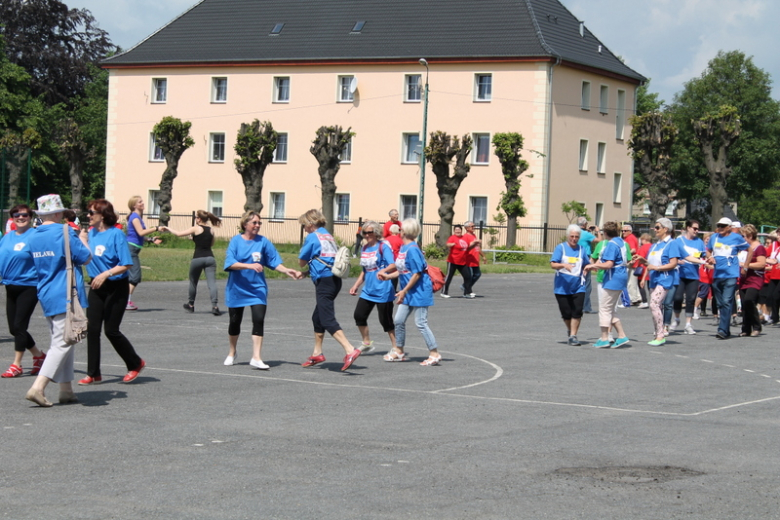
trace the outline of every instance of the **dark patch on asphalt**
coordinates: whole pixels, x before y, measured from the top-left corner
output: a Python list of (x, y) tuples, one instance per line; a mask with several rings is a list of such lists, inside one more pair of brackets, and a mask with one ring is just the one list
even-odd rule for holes
[(686, 468), (667, 466), (610, 466), (602, 467), (561, 468), (552, 472), (553, 475), (596, 479), (606, 482), (630, 484), (638, 484), (659, 483), (686, 478), (701, 476), (705, 473)]

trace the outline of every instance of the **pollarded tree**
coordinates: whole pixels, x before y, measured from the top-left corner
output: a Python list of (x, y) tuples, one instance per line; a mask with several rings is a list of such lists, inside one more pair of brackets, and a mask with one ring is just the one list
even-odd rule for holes
[[(430, 134), (430, 143), (425, 151), (426, 160), (430, 163), (437, 180), (436, 184), (440, 201), (438, 212), (440, 219), (440, 226), (435, 236), (437, 245), (442, 248), (446, 248), (446, 243), (452, 232), (452, 225), (454, 217), (454, 208), (456, 194), (462, 182), (467, 176), (470, 169), (470, 164), (466, 162), (473, 147), (472, 138), (466, 133), (461, 140), (456, 136), (451, 136), (441, 131), (437, 131)], [(455, 158), (454, 171), (450, 176), (450, 165)]]
[(160, 217), (159, 221), (161, 225), (168, 225), (170, 217), (173, 182), (178, 174), (178, 167), (181, 156), (186, 150), (194, 145), (194, 141), (189, 133), (191, 122), (183, 122), (179, 119), (172, 116), (166, 116), (154, 126), (153, 131), (157, 146), (161, 147), (166, 163), (166, 168), (162, 175), (157, 202), (160, 207)]
[(278, 143), (278, 134), (273, 128), (272, 124), (268, 121), (261, 123), (256, 119), (250, 124), (242, 123), (238, 132), (236, 143), (234, 149), (238, 157), (234, 160), (236, 168), (241, 177), (245, 188), (246, 201), (244, 207), (244, 211), (253, 211), (260, 213), (263, 208), (262, 199), (263, 178), (267, 166), (273, 161), (274, 153)]
[(710, 185), (709, 190), (711, 202), (711, 222), (716, 222), (723, 214), (723, 208), (728, 203), (727, 182), (733, 171), (729, 161), (730, 150), (741, 134), (741, 124), (736, 107), (724, 105), (718, 111), (693, 122), (693, 127), (696, 139), (700, 147), (705, 165), (709, 174)]
[(94, 154), (86, 140), (83, 131), (74, 119), (69, 116), (60, 121), (55, 132), (55, 141), (60, 151), (67, 161), (69, 166), (69, 173), (71, 189), (71, 209), (82, 210), (84, 185), (84, 169), (87, 162)]
[(498, 208), (507, 214), (507, 247), (515, 246), (516, 242), (517, 219), (526, 216), (526, 209), (522, 198), (519, 193), (521, 184), (520, 177), (529, 167), (528, 163), (522, 159), (523, 137), (518, 133), (513, 132), (509, 133), (496, 133), (493, 137), (494, 153), (498, 158), (501, 164), (503, 177), (505, 181), (506, 191), (501, 193), (501, 200)]
[(315, 157), (319, 164), (318, 171), (321, 183), (321, 191), (322, 211), (327, 220), (326, 227), (331, 233), (333, 232), (334, 210), (334, 202), (336, 190), (335, 178), (340, 168), (340, 157), (355, 133), (351, 132), (351, 127), (344, 131), (340, 125), (327, 127), (323, 126), (317, 130), (315, 138), (309, 152)]
[(630, 121), (632, 125), (632, 131), (628, 146), (635, 165), (635, 185), (647, 192), (651, 223), (665, 215), (666, 209), (675, 196), (676, 190), (676, 183), (670, 170), (671, 156), (672, 149), (678, 130), (672, 119), (671, 115), (655, 111), (632, 117)]

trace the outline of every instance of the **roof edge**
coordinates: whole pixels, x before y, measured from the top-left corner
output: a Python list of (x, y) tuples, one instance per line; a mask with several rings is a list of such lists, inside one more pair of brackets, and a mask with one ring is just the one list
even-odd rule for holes
[(530, 16), (536, 34), (542, 47), (559, 61), (561, 60), (561, 56), (548, 44), (544, 38), (541, 28), (537, 20), (532, 4), (532, 0), (525, 0), (526, 6)]

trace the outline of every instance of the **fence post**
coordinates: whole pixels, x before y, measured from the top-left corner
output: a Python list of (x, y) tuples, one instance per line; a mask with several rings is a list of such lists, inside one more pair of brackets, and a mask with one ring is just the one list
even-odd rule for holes
[(479, 222), (479, 239), (482, 240), (483, 236), (484, 226), (484, 222), (485, 221), (481, 220)]
[(193, 226), (194, 228), (196, 221), (196, 214), (195, 210), (193, 210), (191, 216), (191, 226)]
[(548, 236), (548, 224), (546, 221), (543, 226), (543, 235), (542, 248), (542, 252), (547, 252)]
[(303, 242), (304, 238), (304, 226), (302, 225), (301, 224), (300, 228), (299, 247), (302, 247)]
[[(362, 217), (359, 217), (358, 222), (358, 227), (356, 236), (354, 257), (360, 255), (360, 248), (362, 240), (362, 233), (363, 221)], [(377, 241), (381, 239), (381, 237), (376, 237)]]

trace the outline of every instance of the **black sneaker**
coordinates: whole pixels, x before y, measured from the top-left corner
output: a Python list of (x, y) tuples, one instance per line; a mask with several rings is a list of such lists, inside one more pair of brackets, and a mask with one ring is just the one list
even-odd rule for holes
[(218, 307), (213, 307), (212, 310), (212, 314), (216, 316), (221, 316), (222, 314), (222, 313)]
[(719, 332), (716, 334), (716, 338), (722, 340), (724, 340), (730, 337), (723, 332)]
[(188, 312), (190, 313), (194, 313), (194, 305), (193, 305), (189, 303), (185, 303), (184, 305), (183, 303), (183, 308)]
[(572, 346), (581, 346), (581, 344), (577, 338), (576, 336), (570, 336), (568, 340), (568, 344)]

